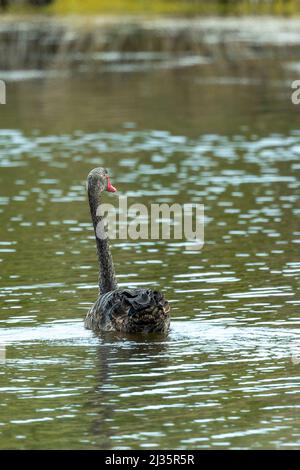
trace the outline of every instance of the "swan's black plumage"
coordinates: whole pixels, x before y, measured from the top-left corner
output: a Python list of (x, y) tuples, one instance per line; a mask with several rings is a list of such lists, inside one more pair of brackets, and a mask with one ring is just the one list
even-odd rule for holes
[(161, 292), (148, 289), (139, 288), (127, 289), (118, 288), (116, 280), (113, 262), (107, 237), (101, 237), (101, 223), (103, 219), (99, 211), (101, 193), (105, 190), (113, 192), (116, 190), (111, 186), (106, 170), (102, 168), (96, 168), (89, 173), (87, 181), (87, 186), (91, 215), (95, 234), (99, 265), (99, 286), (100, 294), (98, 299), (88, 312), (85, 321), (86, 328), (96, 331), (119, 331), (127, 333), (146, 332), (144, 333), (157, 332), (167, 332), (169, 327), (170, 321), (169, 313), (170, 309), (169, 303), (165, 299)]
[(88, 313), (85, 322), (86, 327), (95, 331), (121, 331), (129, 333), (142, 332), (150, 333), (151, 332), (167, 332), (169, 325), (169, 307), (168, 303), (160, 292), (138, 288), (136, 289), (122, 289), (118, 288), (99, 297)]

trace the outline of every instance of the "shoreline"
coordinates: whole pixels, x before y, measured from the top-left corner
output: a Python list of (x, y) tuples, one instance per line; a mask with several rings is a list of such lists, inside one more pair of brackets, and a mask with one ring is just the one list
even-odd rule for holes
[(114, 52), (125, 53), (132, 52), (198, 55), (215, 62), (237, 62), (258, 61), (262, 59), (299, 60), (300, 30), (300, 18), (280, 18), (271, 16), (261, 17), (219, 17), (175, 18), (157, 16), (149, 18), (133, 15), (126, 16), (114, 15), (93, 17), (73, 15), (65, 17), (39, 15), (33, 16), (20, 16), (6, 15), (0, 25), (0, 70), (35, 69), (42, 70), (60, 67), (65, 68), (83, 67), (92, 68), (101, 61), (101, 54)]

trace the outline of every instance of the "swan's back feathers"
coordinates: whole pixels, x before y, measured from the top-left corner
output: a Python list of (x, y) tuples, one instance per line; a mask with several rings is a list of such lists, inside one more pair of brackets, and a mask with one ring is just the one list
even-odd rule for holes
[(148, 289), (143, 289), (139, 288), (133, 289), (122, 289), (120, 288), (100, 296), (88, 313), (85, 322), (85, 326), (96, 331), (104, 330), (105, 331), (112, 331), (114, 330), (126, 332), (164, 332), (168, 330), (170, 321), (169, 316), (170, 307), (162, 293)]

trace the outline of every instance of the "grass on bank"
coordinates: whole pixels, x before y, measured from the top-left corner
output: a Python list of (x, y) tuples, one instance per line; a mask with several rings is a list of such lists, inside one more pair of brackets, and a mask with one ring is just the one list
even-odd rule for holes
[(201, 15), (225, 15), (227, 14), (234, 15), (268, 14), (283, 15), (295, 15), (300, 13), (300, 0), (196, 0), (54, 0), (52, 4), (46, 7), (28, 7), (19, 3), (15, 4), (12, 0), (7, 12), (12, 13), (43, 13), (41, 12), (61, 15), (72, 14), (148, 14), (175, 15), (184, 15), (188, 16)]

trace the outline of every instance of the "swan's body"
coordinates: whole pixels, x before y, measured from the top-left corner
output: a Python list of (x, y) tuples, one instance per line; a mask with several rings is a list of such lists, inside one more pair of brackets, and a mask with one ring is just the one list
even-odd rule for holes
[(122, 331), (127, 333), (144, 332), (148, 333), (153, 332), (167, 332), (169, 325), (169, 307), (163, 296), (160, 292), (138, 288), (136, 289), (117, 289), (100, 296), (96, 302), (88, 312), (85, 322), (86, 327), (95, 331)]
[(96, 168), (89, 173), (87, 181), (87, 186), (91, 215), (95, 233), (99, 265), (99, 284), (100, 294), (98, 299), (88, 312), (85, 321), (85, 327), (97, 331), (119, 331), (127, 333), (146, 332), (144, 333), (157, 332), (167, 332), (169, 327), (170, 321), (169, 313), (170, 309), (169, 303), (165, 299), (162, 293), (148, 289), (137, 288), (129, 289), (118, 288), (115, 275), (114, 267), (107, 237), (103, 236), (104, 232), (102, 221), (103, 219), (99, 211), (101, 193), (105, 190), (111, 192), (117, 191), (110, 183), (106, 170), (101, 168)]

